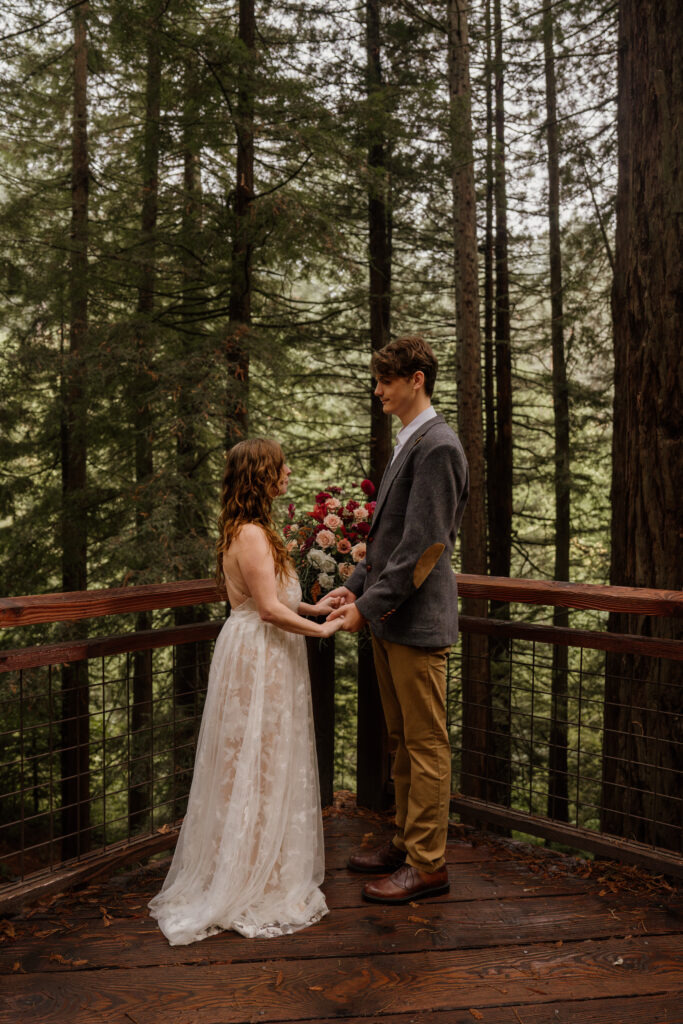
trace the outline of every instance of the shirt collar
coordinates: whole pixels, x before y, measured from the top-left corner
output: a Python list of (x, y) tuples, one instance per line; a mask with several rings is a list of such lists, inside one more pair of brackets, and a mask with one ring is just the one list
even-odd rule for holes
[(418, 430), (426, 423), (437, 415), (435, 409), (431, 405), (413, 419), (410, 423), (405, 426), (398, 432), (396, 440), (396, 446), (402, 446), (410, 436)]

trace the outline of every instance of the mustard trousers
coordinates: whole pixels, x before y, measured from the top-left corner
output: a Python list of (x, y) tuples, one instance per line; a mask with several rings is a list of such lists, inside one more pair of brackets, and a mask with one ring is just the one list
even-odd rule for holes
[(396, 802), (396, 833), (393, 840), (395, 847), (406, 851), (408, 864), (424, 872), (434, 871), (444, 865), (449, 809), (451, 770), (451, 750), (446, 725), (446, 665), (449, 648), (420, 648), (381, 640), (372, 635), (374, 659), (393, 761), (393, 774)]

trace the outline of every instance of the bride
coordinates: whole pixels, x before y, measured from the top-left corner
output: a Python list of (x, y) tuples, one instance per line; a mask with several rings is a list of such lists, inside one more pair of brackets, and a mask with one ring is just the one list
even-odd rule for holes
[(327, 614), (339, 601), (327, 597), (314, 606), (302, 603), (300, 586), (271, 518), (272, 500), (286, 493), (290, 472), (279, 444), (271, 440), (251, 439), (236, 444), (228, 453), (223, 481), (219, 525), (217, 581), (225, 582), (232, 611), (216, 640), (187, 808), (170, 869), (158, 895), (148, 905), (171, 945), (185, 945), (227, 928), (249, 937), (271, 937), (288, 934), (317, 922), (328, 911), (320, 886), (324, 876), (324, 848), (309, 678), (304, 636), (330, 637), (342, 620), (318, 624), (301, 616)]

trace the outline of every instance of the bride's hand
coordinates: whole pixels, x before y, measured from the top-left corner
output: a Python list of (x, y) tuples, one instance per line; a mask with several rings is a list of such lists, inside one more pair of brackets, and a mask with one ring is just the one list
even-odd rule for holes
[(335, 634), (342, 626), (344, 620), (340, 618), (333, 620), (327, 620), (323, 623), (320, 626), (321, 631), (319, 635), (322, 638), (327, 638)]
[(339, 607), (345, 602), (345, 598), (342, 596), (333, 596), (332, 594), (328, 594), (319, 600), (313, 607), (313, 614), (317, 615), (327, 615), (331, 611)]

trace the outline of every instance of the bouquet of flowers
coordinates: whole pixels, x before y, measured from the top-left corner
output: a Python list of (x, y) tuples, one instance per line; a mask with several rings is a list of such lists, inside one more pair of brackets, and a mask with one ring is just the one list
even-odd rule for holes
[(352, 485), (359, 498), (346, 497), (343, 487), (330, 486), (316, 495), (313, 508), (298, 519), (295, 518), (295, 504), (288, 505), (288, 520), (283, 529), (287, 549), (293, 559), (306, 601), (314, 602), (337, 586), (344, 585), (353, 572), (357, 563), (365, 556), (366, 541), (375, 507), (375, 488), (370, 480), (365, 479), (359, 484)]

